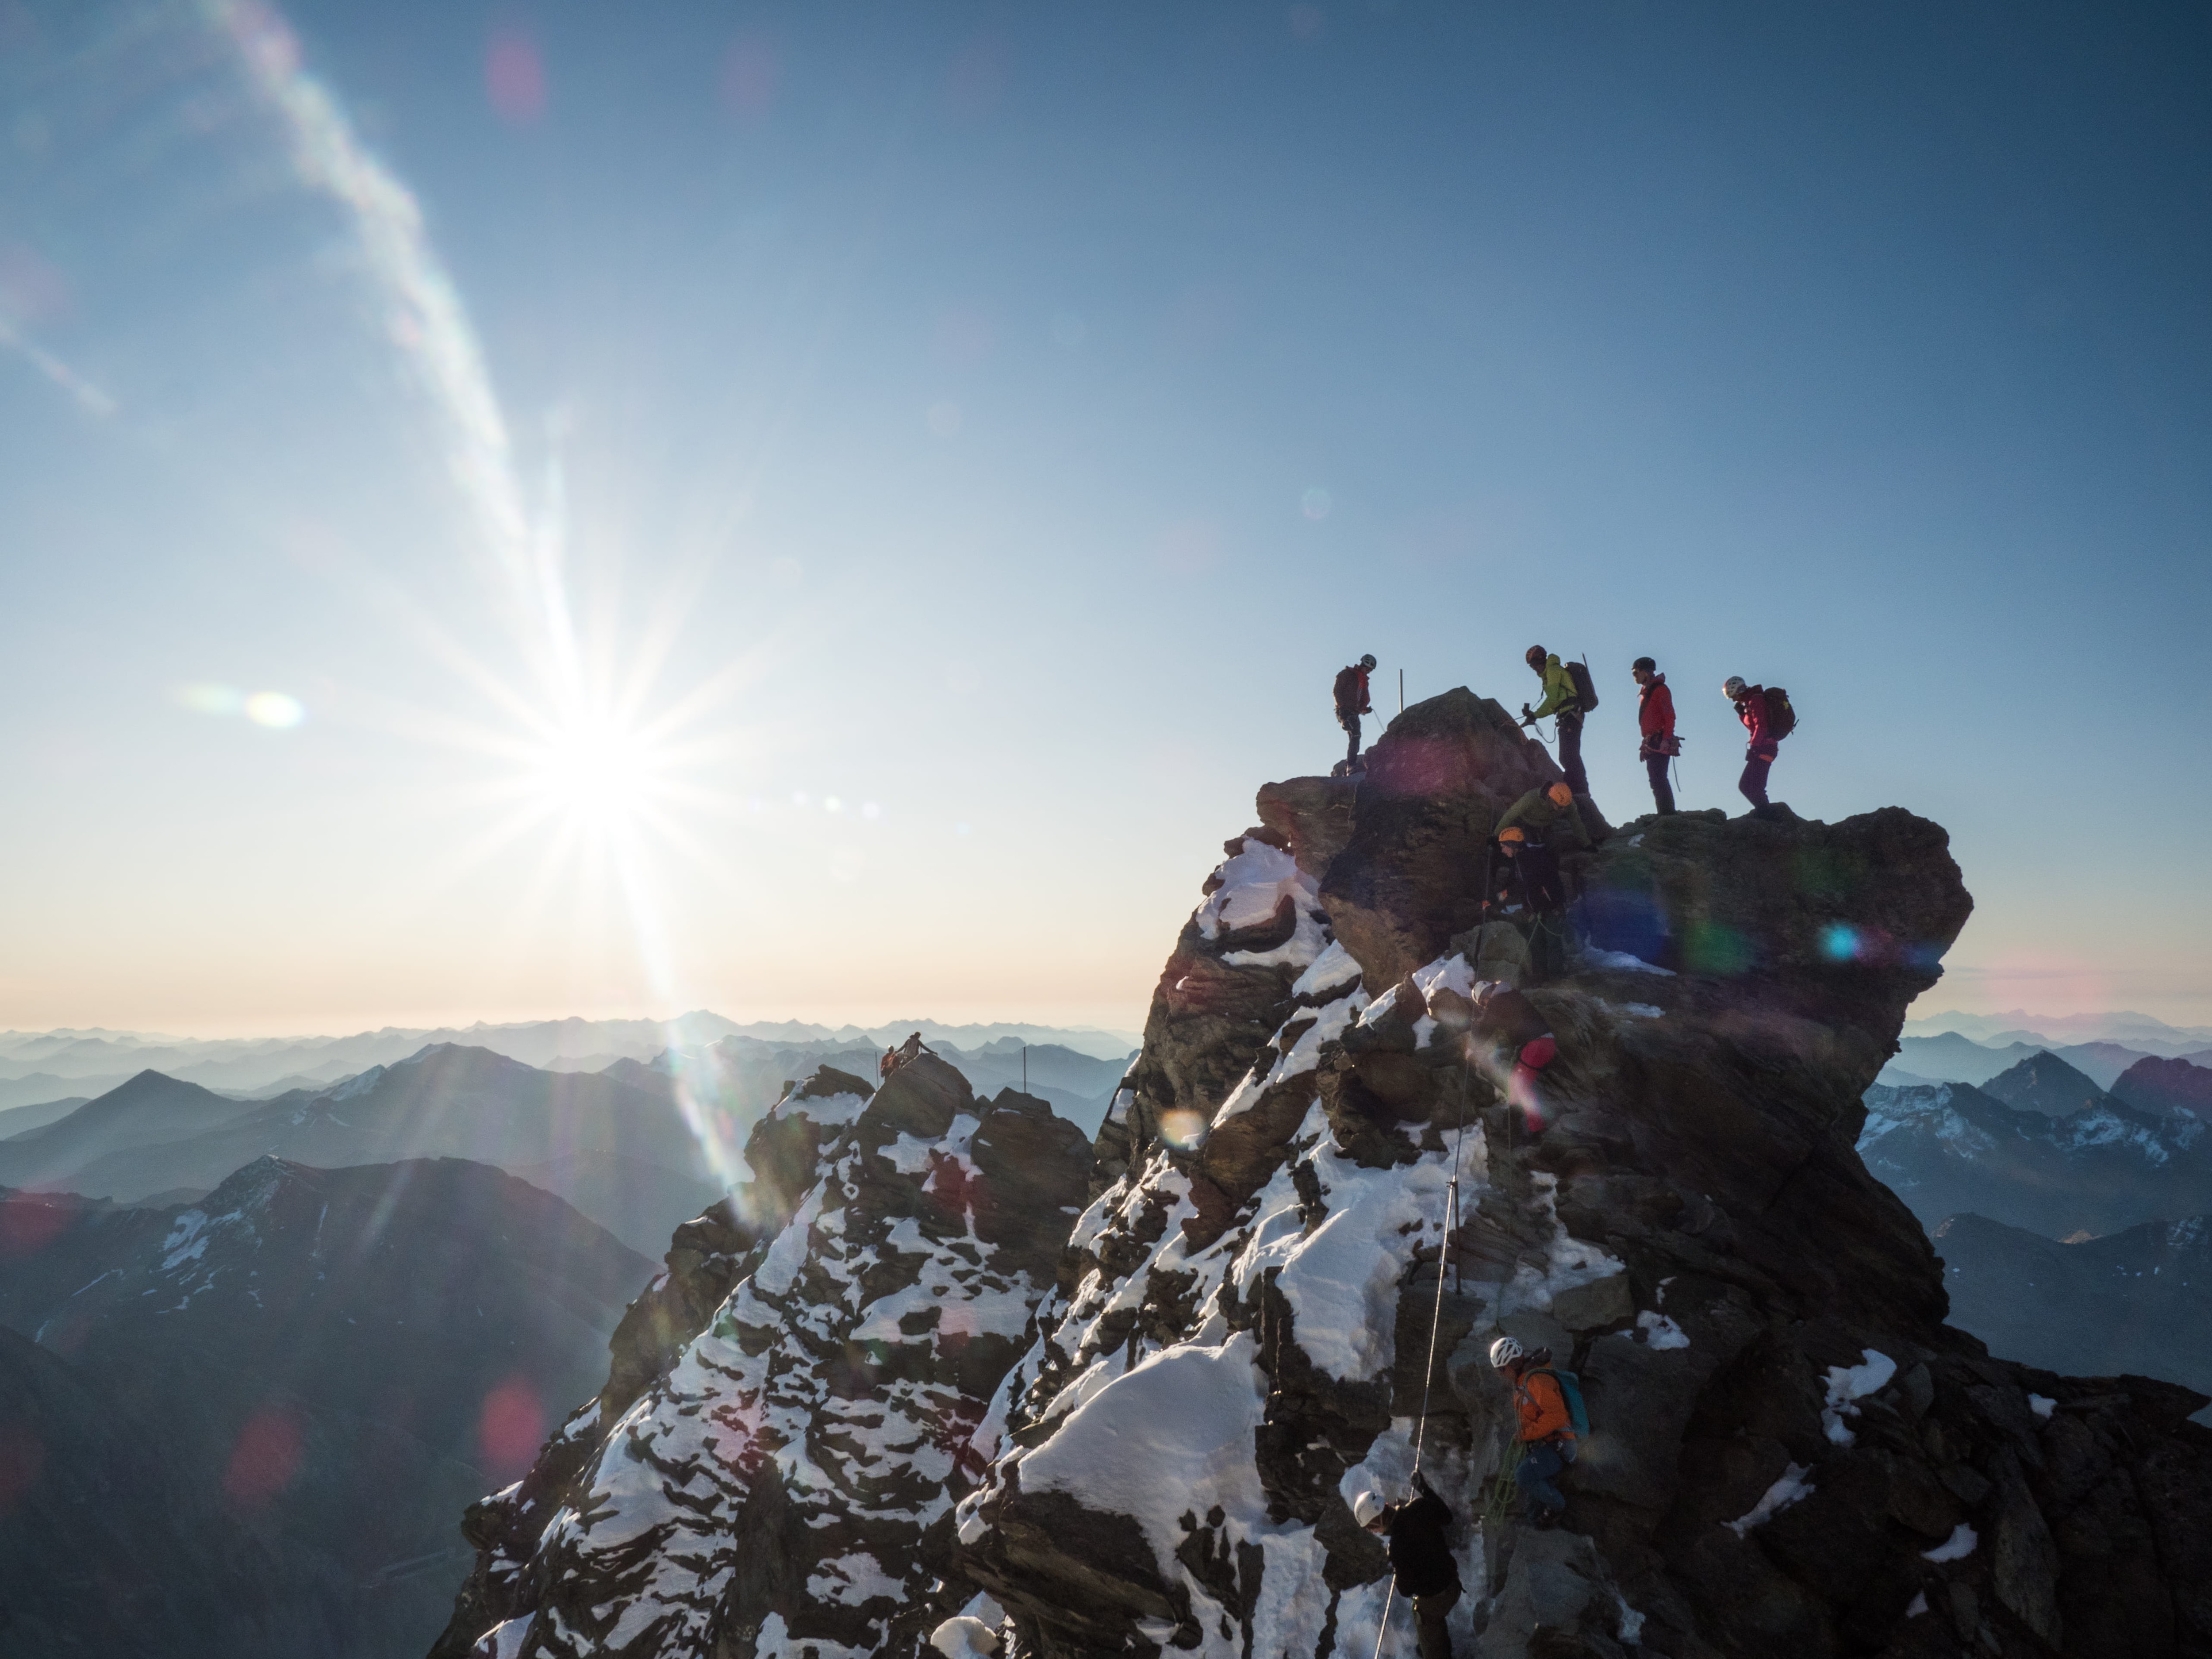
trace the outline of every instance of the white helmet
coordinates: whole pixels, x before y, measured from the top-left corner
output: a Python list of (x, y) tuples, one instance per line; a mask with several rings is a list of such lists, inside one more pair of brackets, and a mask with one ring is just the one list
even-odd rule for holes
[(1379, 1495), (1370, 1490), (1361, 1492), (1354, 1499), (1352, 1510), (1356, 1522), (1363, 1528), (1369, 1527), (1383, 1514), (1385, 1506)]
[(1510, 1364), (1524, 1357), (1525, 1351), (1518, 1341), (1510, 1336), (1501, 1336), (1493, 1342), (1489, 1350), (1489, 1361), (1493, 1369), (1503, 1370)]
[(1731, 676), (1725, 681), (1723, 688), (1724, 696), (1732, 698), (1740, 698), (1747, 688), (1747, 684), (1740, 676)]

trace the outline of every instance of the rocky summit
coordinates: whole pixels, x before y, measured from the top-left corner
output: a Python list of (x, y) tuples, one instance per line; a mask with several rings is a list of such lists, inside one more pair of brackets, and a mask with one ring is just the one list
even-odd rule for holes
[[(2186, 1420), (2204, 1397), (2141, 1377), (2070, 1378), (2008, 1361), (1948, 1325), (1942, 1264), (1913, 1214), (1859, 1159), (1866, 1091), (1972, 908), (1942, 829), (1893, 807), (1832, 823), (1690, 813), (1594, 830), (1595, 849), (1567, 860), (1582, 927), (1559, 970), (1534, 982), (1525, 915), (1484, 911), (1498, 816), (1558, 772), (1498, 704), (1461, 690), (1404, 711), (1351, 780), (1296, 779), (1260, 791), (1257, 825), (1228, 841), (1155, 990), (1143, 1047), (1086, 1158), (1041, 1107), (1004, 1097), (987, 1108), (925, 1060), (878, 1090), (829, 1073), (788, 1093), (753, 1139), (754, 1188), (688, 1229), (618, 1335), (609, 1389), (550, 1442), (529, 1477), (470, 1513), (479, 1563), (439, 1654), (834, 1658), (935, 1650), (947, 1659), (1412, 1655), (1413, 1624), (1349, 1502), (1364, 1488), (1401, 1498), (1416, 1465), (1455, 1511), (1462, 1599), (1449, 1622), (1458, 1656), (2179, 1655), (2212, 1652), (2212, 1436)], [(1554, 1530), (1512, 1518), (1510, 1400), (1484, 1355), (1502, 1332), (1577, 1371), (1591, 1421)], [(1482, 980), (1520, 984), (1559, 1044), (1533, 1103), (1512, 1103), (1476, 997)]]

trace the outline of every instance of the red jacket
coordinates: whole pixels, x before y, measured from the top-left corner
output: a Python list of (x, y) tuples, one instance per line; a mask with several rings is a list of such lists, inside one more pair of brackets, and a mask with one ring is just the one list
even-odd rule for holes
[(1748, 754), (1771, 761), (1778, 757), (1778, 740), (1769, 734), (1767, 700), (1763, 687), (1754, 686), (1747, 689), (1745, 696), (1735, 703), (1741, 720), (1749, 734)]
[(1667, 686), (1663, 674), (1656, 674), (1651, 684), (1641, 689), (1639, 694), (1639, 722), (1644, 752), (1652, 752), (1660, 746), (1654, 739), (1662, 739), (1674, 734), (1675, 714), (1670, 690)]
[(1334, 682), (1334, 695), (1336, 711), (1340, 718), (1372, 714), (1369, 683), (1369, 671), (1353, 664), (1340, 671)]

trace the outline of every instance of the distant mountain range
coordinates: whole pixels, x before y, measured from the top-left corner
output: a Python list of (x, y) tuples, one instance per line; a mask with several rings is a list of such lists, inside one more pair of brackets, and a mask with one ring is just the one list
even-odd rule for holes
[(734, 1036), (774, 1045), (884, 1046), (919, 1029), (926, 1042), (980, 1051), (996, 1044), (1060, 1045), (1100, 1059), (1120, 1059), (1139, 1046), (1134, 1034), (1004, 1023), (954, 1025), (923, 1019), (835, 1028), (795, 1021), (739, 1023), (705, 1010), (667, 1020), (577, 1018), (438, 1029), (393, 1028), (351, 1035), (203, 1040), (99, 1029), (0, 1032), (0, 1109), (73, 1095), (90, 1097), (148, 1068), (219, 1091), (253, 1091), (327, 1084), (442, 1043), (484, 1048), (539, 1068), (599, 1070), (618, 1058), (647, 1060), (671, 1048), (698, 1048)]
[(2212, 1127), (2191, 1115), (2148, 1114), (2100, 1094), (2092, 1104), (2062, 1118), (2009, 1105), (1996, 1091), (2046, 1095), (2055, 1080), (2048, 1066), (2030, 1062), (1982, 1088), (1948, 1083), (1898, 1088), (1877, 1085), (1866, 1092), (1868, 1115), (1857, 1145), (1865, 1165), (1899, 1196), (1930, 1231), (1954, 1215), (1970, 1212), (2050, 1238), (2109, 1234), (2152, 1220), (2212, 1212)]
[(444, 1625), (469, 1555), (453, 1520), (469, 1502), (520, 1474), (549, 1428), (599, 1387), (608, 1337), (653, 1266), (560, 1200), (486, 1165), (448, 1158), (323, 1170), (264, 1158), (234, 1173), (198, 1205), (129, 1209), (68, 1196), (0, 1193), (0, 1650), (10, 1653), (157, 1653), (240, 1659), (413, 1659)]
[(1973, 1014), (1954, 1012), (1917, 1015), (1904, 1023), (1905, 1036), (1932, 1036), (1952, 1030), (1976, 1041), (2001, 1046), (2017, 1041), (2047, 1048), (2105, 1041), (2169, 1057), (2212, 1048), (2212, 1026), (2177, 1027), (2150, 1016), (2125, 1011), (2045, 1017), (2015, 1009), (2001, 1014)]

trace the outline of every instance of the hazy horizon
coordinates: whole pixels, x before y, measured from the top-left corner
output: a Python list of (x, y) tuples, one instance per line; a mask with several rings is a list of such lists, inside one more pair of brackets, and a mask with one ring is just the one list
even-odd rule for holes
[(1717, 687), (1729, 672), (1789, 687), (1803, 717), (1774, 772), (1775, 797), (1822, 819), (1900, 804), (1945, 824), (1978, 908), (1931, 998), (1962, 1008), (2137, 1009), (2182, 1024), (2212, 1023), (2212, 878), (2200, 854), (2212, 688), (2190, 672), (2212, 603), (2212, 134), (2200, 118), (2212, 18), (2033, 7), (1989, 12), (1293, 7), (664, 10), (95, 0), (0, 13), (0, 542), (12, 580), (1, 617), (0, 1026), (310, 1032), (714, 1006), (842, 1024), (928, 1005), (945, 1018), (1135, 1030), (1176, 931), (1261, 782), (1322, 771), (1343, 752), (1328, 705), (1334, 670), (1373, 651), (1378, 714), (1460, 684), (1517, 707), (1529, 642), (1590, 659), (1604, 697), (1585, 738), (1595, 799), (1617, 822), (1644, 809), (1628, 661), (1656, 655), (1681, 707), (1683, 805), (1735, 808), (1741, 735)]

